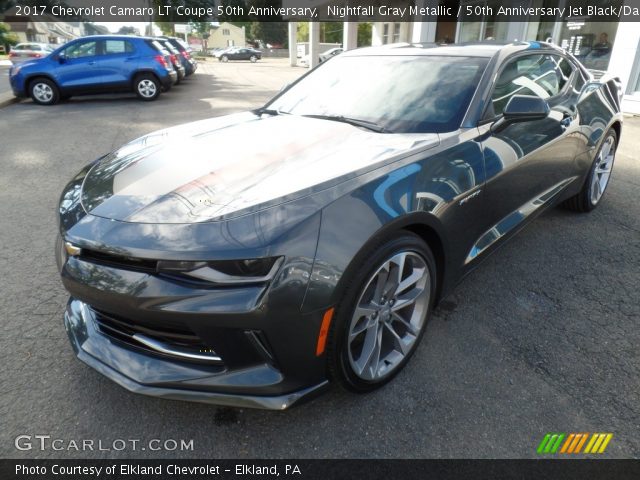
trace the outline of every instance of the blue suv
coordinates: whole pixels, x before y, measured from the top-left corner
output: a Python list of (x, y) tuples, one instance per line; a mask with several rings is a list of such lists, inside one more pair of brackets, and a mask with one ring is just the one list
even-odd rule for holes
[(121, 91), (134, 91), (140, 99), (147, 101), (155, 100), (163, 90), (168, 90), (177, 81), (177, 73), (173, 67), (169, 53), (153, 38), (123, 36), (103, 35), (83, 37), (72, 41), (58, 48), (46, 57), (14, 66), (10, 72), (10, 82), (14, 95), (21, 97), (30, 97), (38, 104), (51, 105), (70, 96)]

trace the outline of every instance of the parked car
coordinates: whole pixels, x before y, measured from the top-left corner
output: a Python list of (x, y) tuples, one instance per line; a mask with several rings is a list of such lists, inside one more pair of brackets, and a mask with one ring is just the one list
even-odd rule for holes
[[(283, 409), (324, 389), (331, 380), (359, 393), (376, 389), (392, 379), (409, 361), (426, 329), (433, 306), (450, 293), (463, 276), (545, 210), (559, 204), (583, 213), (603, 203), (623, 125), (617, 79), (596, 79), (568, 53), (547, 43), (520, 43), (426, 48), (407, 44), (348, 51), (308, 73), (257, 110), (192, 123), (151, 133), (89, 163), (64, 188), (59, 206), (57, 259), (63, 284), (71, 295), (63, 321), (77, 357), (128, 390), (154, 396), (236, 406)], [(190, 158), (188, 163), (175, 158), (176, 150)]]
[(162, 38), (157, 38), (159, 44), (169, 53), (172, 64), (177, 73), (176, 85), (179, 84), (186, 75), (186, 71), (181, 60), (181, 56), (180, 51), (173, 46), (171, 42), (167, 40)]
[(254, 63), (261, 58), (262, 52), (256, 49), (248, 47), (234, 47), (218, 53), (216, 56), (221, 62), (227, 62), (230, 60), (248, 60)]
[(189, 76), (194, 73), (197, 69), (197, 62), (191, 55), (191, 48), (182, 40), (176, 37), (170, 37), (162, 36), (158, 38), (160, 38), (169, 41), (180, 53), (182, 63), (185, 69), (185, 75)]
[(339, 47), (335, 47), (328, 50), (324, 52), (319, 55), (319, 63), (321, 63), (326, 60), (340, 54), (344, 51), (343, 48)]
[(50, 44), (40, 43), (28, 42), (30, 43), (20, 43), (14, 46), (10, 49), (9, 56), (10, 61), (15, 65), (27, 61), (45, 57), (51, 53), (54, 49)]
[(156, 100), (163, 89), (168, 91), (177, 79), (177, 74), (171, 63), (170, 54), (153, 38), (111, 35), (113, 36), (89, 36), (76, 39), (55, 50), (47, 57), (13, 66), (10, 71), (10, 82), (14, 95), (18, 97), (31, 97), (34, 102), (44, 105), (51, 105), (56, 103), (62, 98), (78, 95), (124, 91), (133, 91), (142, 100)]

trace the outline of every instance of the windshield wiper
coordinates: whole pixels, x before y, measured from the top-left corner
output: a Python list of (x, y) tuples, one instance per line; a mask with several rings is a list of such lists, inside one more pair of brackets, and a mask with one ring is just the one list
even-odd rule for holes
[(301, 116), (307, 117), (327, 120), (350, 124), (356, 126), (361, 127), (380, 133), (390, 133), (387, 129), (376, 123), (365, 120), (347, 117), (340, 115), (329, 115), (311, 114)]
[(289, 112), (285, 112), (277, 109), (271, 109), (266, 107), (262, 107), (253, 111), (254, 114), (259, 115), (265, 114), (274, 116), (284, 114), (289, 114)]

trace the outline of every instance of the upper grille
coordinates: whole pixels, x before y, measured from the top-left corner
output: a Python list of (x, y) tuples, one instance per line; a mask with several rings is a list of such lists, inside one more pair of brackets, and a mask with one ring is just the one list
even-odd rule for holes
[(111, 254), (83, 248), (80, 254), (81, 259), (89, 262), (121, 269), (148, 272), (155, 273), (157, 268), (157, 261), (155, 260), (142, 259)]

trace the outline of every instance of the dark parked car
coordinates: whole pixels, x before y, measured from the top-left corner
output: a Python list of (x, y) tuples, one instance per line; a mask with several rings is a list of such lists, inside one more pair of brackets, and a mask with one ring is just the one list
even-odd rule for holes
[[(358, 393), (381, 387), (398, 373), (416, 350), (434, 305), (483, 259), (543, 211), (559, 204), (584, 213), (600, 204), (611, 174), (622, 125), (617, 80), (595, 80), (573, 57), (550, 45), (538, 42), (497, 45), (426, 47), (404, 45), (348, 51), (312, 70), (258, 110), (201, 121), (152, 133), (90, 163), (63, 189), (59, 210), (58, 262), (64, 286), (72, 294), (63, 320), (78, 358), (131, 391), (162, 397), (229, 405), (283, 409), (324, 389), (331, 379)], [(177, 151), (188, 153), (189, 163), (175, 157)]]
[(170, 41), (162, 38), (158, 38), (157, 40), (160, 45), (169, 53), (172, 64), (177, 73), (176, 85), (179, 84), (186, 75), (186, 71), (181, 60), (181, 55), (180, 51), (173, 46)]
[(192, 57), (190, 53), (190, 49), (186, 43), (182, 40), (175, 37), (170, 37), (162, 36), (158, 38), (160, 38), (169, 41), (180, 53), (180, 58), (185, 69), (185, 75), (189, 76), (194, 73), (197, 69), (197, 61)]
[(215, 55), (221, 62), (227, 62), (230, 60), (248, 60), (253, 63), (261, 59), (262, 51), (248, 47), (244, 48), (237, 47), (235, 48), (228, 49), (220, 53)]
[(34, 102), (45, 105), (55, 104), (62, 98), (78, 95), (124, 91), (134, 91), (141, 100), (155, 100), (163, 89), (168, 90), (177, 79), (177, 74), (172, 65), (169, 53), (154, 39), (128, 36), (89, 36), (74, 40), (55, 50), (45, 58), (23, 63), (12, 67), (10, 71), (10, 82), (14, 95), (18, 97), (31, 97)]

